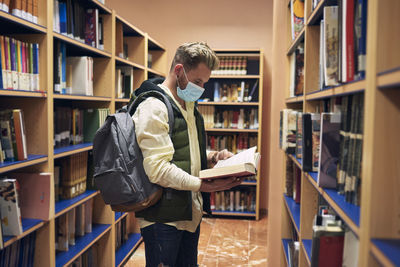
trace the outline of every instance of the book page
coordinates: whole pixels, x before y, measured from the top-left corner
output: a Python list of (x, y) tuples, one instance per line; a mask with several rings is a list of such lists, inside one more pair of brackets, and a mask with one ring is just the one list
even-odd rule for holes
[(235, 155), (227, 159), (223, 160), (219, 160), (215, 166), (213, 167), (216, 168), (221, 167), (230, 166), (238, 164), (246, 163), (248, 162), (254, 164), (252, 165), (256, 165), (255, 162), (255, 155), (257, 147), (255, 146), (254, 146)]

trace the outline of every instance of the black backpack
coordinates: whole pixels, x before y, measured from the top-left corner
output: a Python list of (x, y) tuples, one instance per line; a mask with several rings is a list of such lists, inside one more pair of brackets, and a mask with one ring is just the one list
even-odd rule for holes
[(140, 211), (156, 203), (160, 198), (162, 194), (162, 187), (149, 181), (149, 179), (144, 170), (142, 153), (136, 139), (135, 126), (132, 117), (138, 106), (142, 101), (149, 97), (155, 97), (164, 102), (168, 110), (169, 135), (171, 136), (174, 123), (174, 118), (171, 104), (165, 95), (156, 91), (147, 91), (139, 95), (133, 102), (129, 104), (128, 108), (124, 107), (117, 113), (107, 116), (105, 123), (96, 132), (93, 143), (94, 181), (96, 188), (99, 189), (105, 203), (111, 205), (112, 210), (117, 211)]

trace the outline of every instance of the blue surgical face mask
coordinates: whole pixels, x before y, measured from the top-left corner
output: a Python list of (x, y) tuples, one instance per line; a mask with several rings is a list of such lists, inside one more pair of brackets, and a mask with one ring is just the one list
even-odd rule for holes
[(192, 102), (196, 101), (200, 98), (203, 93), (205, 89), (189, 81), (186, 74), (185, 70), (183, 67), (184, 74), (186, 78), (188, 81), (188, 83), (185, 89), (181, 89), (179, 86), (178, 77), (177, 78), (178, 87), (177, 88), (177, 93), (179, 97), (183, 100), (188, 102)]

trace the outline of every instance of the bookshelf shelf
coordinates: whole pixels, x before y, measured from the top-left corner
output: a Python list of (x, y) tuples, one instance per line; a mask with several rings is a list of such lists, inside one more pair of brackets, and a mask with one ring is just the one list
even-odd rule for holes
[(296, 96), (298, 97), (294, 97), (286, 98), (286, 103), (299, 103), (303, 102), (303, 96)]
[(102, 237), (105, 233), (111, 229), (111, 224), (93, 224), (92, 228), (92, 232), (81, 237), (76, 238), (75, 245), (69, 247), (69, 250), (65, 252), (60, 252), (56, 253), (56, 266), (58, 267), (65, 266), (71, 263), (75, 259), (82, 254), (93, 244)]
[(285, 203), (291, 218), (294, 225), (298, 234), (300, 233), (300, 204), (297, 204), (292, 198), (287, 196), (284, 194)]
[(304, 40), (305, 34), (305, 28), (307, 27), (303, 27), (303, 28), (298, 35), (292, 42), (288, 49), (286, 54), (289, 55), (293, 53), (298, 45)]
[[(277, 104), (271, 115), (275, 121), (279, 121), (282, 109), (290, 109), (306, 113), (333, 112), (339, 107), (344, 123), (339, 126), (341, 136), (347, 132), (356, 137), (357, 147), (348, 145), (347, 140), (342, 138), (339, 142), (339, 169), (346, 174), (345, 185), (346, 191), (350, 190), (352, 195), (351, 201), (356, 202), (358, 206), (345, 201), (346, 197), (337, 193), (337, 189), (319, 188), (317, 181), (317, 173), (302, 171), (301, 198), (301, 239), (311, 239), (314, 231), (312, 227), (314, 217), (319, 211), (318, 206), (327, 204), (341, 218), (357, 238), (358, 245), (351, 254), (358, 255), (356, 265), (365, 267), (386, 266), (400, 266), (400, 260), (394, 261), (400, 254), (400, 248), (398, 180), (400, 173), (398, 166), (400, 145), (396, 142), (400, 128), (399, 120), (400, 110), (400, 54), (398, 50), (400, 39), (398, 30), (391, 26), (396, 24), (400, 10), (400, 2), (396, 0), (368, 1), (355, 1), (354, 9), (350, 1), (304, 0), (304, 6), (306, 23), (304, 37), (304, 63), (301, 59), (301, 50), (298, 54), (301, 63), (297, 66), (292, 63), (296, 58), (288, 53), (288, 49), (280, 44), (294, 45), (291, 36), (292, 25), (290, 8), (286, 2), (274, 1), (274, 18), (278, 23), (274, 23), (274, 59), (272, 71), (272, 91), (279, 92), (270, 101)], [(269, 202), (269, 214), (278, 218), (269, 225), (269, 230), (280, 229), (279, 233), (270, 235), (269, 242), (273, 244), (289, 236), (288, 229), (291, 219), (281, 212), (286, 200), (280, 198), (282, 194), (290, 185), (286, 179), (290, 173), (287, 163), (292, 164), (283, 153), (278, 152), (277, 145), (280, 141), (280, 132), (276, 131), (270, 139), (273, 153), (276, 157), (270, 159), (270, 166), (280, 166), (270, 172), (277, 179), (270, 182), (270, 200), (280, 200), (279, 205), (274, 201)], [(339, 81), (354, 77), (358, 80), (319, 90), (319, 85), (331, 78), (326, 76), (330, 70), (336, 71)], [(293, 81), (300, 81), (304, 92), (303, 101), (296, 102), (286, 98), (293, 88)], [(275, 266), (283, 266), (284, 262), (277, 248), (268, 247), (268, 264)], [(331, 48), (332, 43), (339, 48), (333, 54), (332, 61), (321, 62)], [(355, 53), (346, 53), (353, 43), (353, 39), (348, 39), (349, 34), (356, 38), (354, 42)], [(307, 266), (304, 255), (300, 254), (300, 267)], [(331, 25), (339, 25), (339, 32), (333, 31)], [(325, 135), (326, 125), (321, 128), (320, 137)], [(352, 246), (352, 237), (345, 240), (350, 243), (346, 248)], [(377, 237), (395, 239), (376, 241)], [(309, 139), (309, 127), (303, 131)], [(332, 141), (325, 139), (320, 146)], [(303, 75), (296, 76), (296, 70)], [(320, 19), (324, 19), (324, 24), (320, 24)], [(304, 252), (307, 245), (304, 240)], [(314, 127), (319, 123), (312, 122)], [(328, 155), (331, 161), (333, 155)]]
[(131, 100), (128, 98), (117, 98), (116, 97), (115, 102), (123, 103), (127, 103)]
[(377, 81), (378, 88), (383, 89), (392, 88), (396, 88), (400, 87), (400, 67), (387, 71), (383, 72), (378, 74)]
[(291, 158), (297, 166), (298, 167), (301, 169), (302, 169), (302, 159), (297, 158), (295, 155), (289, 154), (289, 156), (288, 154), (289, 158)]
[(31, 91), (19, 90), (0, 89), (0, 96), (4, 96), (21, 97), (29, 97), (42, 98), (46, 98), (47, 96), (47, 92), (41, 91), (34, 91), (36, 92)]
[(392, 267), (396, 266), (400, 266), (400, 240), (398, 239), (372, 239), (371, 242), (371, 251), (373, 254), (383, 266), (388, 266)]
[(345, 196), (338, 194), (336, 190), (332, 189), (325, 189), (318, 186), (317, 182), (318, 176), (318, 172), (311, 172), (306, 174), (309, 180), (322, 196), (329, 204), (338, 214), (345, 222), (357, 236), (359, 235), (360, 217), (360, 207), (357, 206), (345, 201)]
[[(203, 86), (206, 90), (202, 97), (198, 102), (199, 111), (203, 114), (208, 141), (208, 149), (213, 150), (227, 149), (233, 153), (237, 153), (252, 146), (257, 146), (258, 152), (262, 153), (261, 136), (262, 131), (261, 124), (257, 125), (262, 119), (263, 79), (263, 67), (264, 57), (262, 49), (231, 49), (213, 49), (220, 60), (220, 68), (210, 76), (210, 80)], [(256, 179), (242, 182), (238, 191), (243, 191), (248, 190), (251, 194), (251, 201), (255, 201), (255, 212), (246, 212), (242, 214), (236, 212), (222, 211), (212, 211), (216, 215), (241, 216), (254, 216), (258, 221), (260, 213), (259, 203), (260, 195), (260, 185), (263, 174), (258, 170)], [(249, 75), (228, 74), (230, 75), (218, 74), (231, 68), (240, 70)], [(251, 96), (251, 102), (238, 102), (241, 100), (248, 100), (247, 96)], [(213, 100), (223, 99), (226, 95), (226, 102)], [(222, 126), (227, 128), (216, 128), (216, 126)], [(215, 145), (220, 142), (218, 149)], [(232, 128), (238, 126), (239, 124), (240, 128)]]
[(59, 94), (54, 94), (54, 99), (66, 100), (70, 100), (87, 101), (94, 101), (107, 102), (111, 101), (111, 98), (109, 97), (88, 96), (82, 95), (77, 95)]
[(36, 219), (34, 219), (22, 218), (22, 226), (23, 232), (21, 235), (17, 236), (3, 236), (4, 247), (11, 245), (11, 244), (20, 239), (21, 239), (26, 236), (35, 231), (44, 225), (44, 221)]
[(129, 60), (122, 58), (118, 56), (115, 57), (116, 63), (118, 65), (126, 65), (131, 66), (138, 69), (144, 70), (145, 68), (144, 66), (137, 63), (135, 63)]
[(254, 212), (248, 212), (230, 211), (218, 211), (212, 210), (212, 214), (214, 215), (231, 216), (251, 217), (255, 217), (256, 215), (256, 213)]
[(145, 33), (133, 25), (122, 17), (117, 14), (116, 15), (116, 19), (122, 22), (124, 30), (123, 29), (124, 35), (131, 36), (139, 36), (144, 37), (145, 35)]
[(244, 180), (240, 185), (256, 186), (257, 186), (257, 182), (255, 181), (248, 181)]
[(92, 143), (82, 143), (84, 144), (80, 144), (63, 147), (58, 148), (54, 149), (54, 157), (55, 159), (64, 157), (68, 156), (82, 152), (91, 150), (92, 148)]
[(339, 96), (361, 92), (365, 90), (366, 83), (365, 80), (359, 80), (361, 81), (356, 81), (335, 87), (322, 90), (315, 91), (307, 94), (306, 96), (306, 100), (318, 100), (326, 98), (330, 98), (334, 96)]
[(165, 73), (161, 72), (151, 68), (148, 68), (148, 72), (149, 72), (156, 75), (163, 77), (165, 77)]
[(55, 203), (55, 218), (56, 218), (76, 207), (99, 194), (99, 192), (94, 190), (87, 190), (82, 194), (76, 197), (71, 199), (61, 200)]
[(142, 239), (141, 234), (137, 233), (134, 233), (130, 234), (127, 241), (116, 251), (115, 260), (115, 266), (120, 267), (118, 266), (122, 266), (122, 265), (134, 250), (139, 246), (142, 241)]
[[(210, 79), (259, 79), (260, 77), (260, 75), (212, 75), (211, 74)], [(236, 54), (235, 56), (237, 56)]]
[(312, 240), (310, 239), (302, 239), (302, 245), (305, 251), (306, 259), (310, 266), (311, 266), (311, 258), (312, 244)]
[(307, 25), (311, 26), (312, 25), (316, 25), (321, 19), (323, 15), (323, 7), (324, 7), (327, 0), (321, 0), (312, 12), (308, 18), (307, 23)]
[(200, 101), (199, 100), (198, 105), (204, 105), (221, 106), (259, 106), (259, 103), (257, 102), (214, 102), (204, 101)]
[(206, 131), (209, 132), (227, 132), (244, 133), (258, 133), (258, 130), (254, 129), (237, 129), (219, 128), (206, 128)]
[(115, 223), (117, 223), (128, 215), (128, 213), (124, 212), (115, 212)]
[(102, 3), (97, 0), (89, 0), (95, 4), (95, 7), (101, 8), (99, 9), (103, 12), (100, 13), (104, 13), (111, 14), (112, 12), (113, 11)]
[(149, 49), (156, 50), (161, 50), (166, 51), (165, 45), (164, 47), (162, 44), (155, 40), (150, 36), (148, 36), (148, 45)]
[[(20, 31), (22, 31), (26, 33), (46, 33), (47, 30), (45, 26), (39, 25), (18, 17), (6, 12), (2, 11), (0, 11), (0, 22), (3, 26), (5, 22), (6, 23), (11, 23), (20, 28), (19, 32)], [(15, 30), (14, 28), (13, 31)]]
[[(53, 116), (59, 111), (74, 109), (109, 109), (111, 114), (130, 101), (116, 98), (116, 78), (119, 70), (123, 67), (133, 67), (133, 87), (137, 88), (145, 80), (156, 75), (164, 76), (167, 70), (166, 61), (166, 48), (146, 33), (119, 15), (100, 0), (72, 0), (73, 10), (62, 0), (37, 0), (39, 25), (0, 10), (1, 33), (22, 42), (39, 44), (39, 65), (40, 91), (11, 90), (0, 88), (1, 109), (21, 109), (24, 113), (27, 149), (29, 154), (27, 160), (0, 163), (0, 172), (3, 176), (20, 172), (49, 173), (53, 174), (58, 172), (61, 186), (65, 175), (59, 167), (60, 159), (93, 149), (92, 142), (53, 149), (56, 133), (59, 128)], [(36, 237), (36, 248), (33, 261), (35, 266), (63, 266), (71, 263), (93, 244), (98, 253), (92, 253), (103, 267), (116, 265), (116, 257), (122, 262), (131, 254), (137, 241), (132, 234), (126, 248), (116, 256), (115, 234), (110, 232), (121, 219), (125, 218), (128, 235), (137, 231), (136, 219), (132, 213), (117, 214), (112, 211), (96, 190), (88, 190), (75, 198), (55, 202), (57, 188), (50, 185), (50, 199), (49, 222), (22, 218), (23, 234), (15, 237), (4, 237), (4, 244), (13, 248), (16, 240), (34, 232)], [(56, 253), (56, 243), (59, 242), (60, 217), (89, 200), (93, 200), (92, 219), (93, 223), (93, 233), (80, 238), (75, 246), (66, 253)], [(60, 94), (54, 91), (56, 83), (73, 85), (71, 68), (72, 64), (66, 62), (65, 57), (93, 57), (93, 96)], [(96, 48), (54, 30), (55, 26), (65, 27), (64, 23), (76, 34), (87, 24), (102, 33), (100, 42), (105, 50)], [(87, 13), (88, 20), (76, 18), (77, 12)], [(151, 53), (152, 69), (148, 69), (148, 59)], [(85, 34), (85, 39), (94, 37), (92, 31)], [(23, 50), (21, 50), (21, 63), (24, 58)], [(73, 132), (73, 127), (62, 130)], [(96, 9), (93, 13), (85, 11), (88, 9)], [(16, 47), (10, 45), (10, 53)], [(18, 79), (26, 78), (18, 74)], [(69, 13), (65, 21), (65, 12)], [(15, 42), (18, 48), (19, 42)], [(31, 48), (23, 45), (21, 47)]]
[(293, 240), (289, 239), (282, 239), (282, 244), (283, 248), (286, 261), (287, 265), (288, 267), (289, 265), (289, 252), (288, 247), (289, 243)]
[(42, 163), (47, 162), (48, 158), (46, 155), (28, 155), (28, 159), (23, 161), (19, 161), (7, 162), (0, 163), (0, 173), (3, 173), (11, 171), (30, 166)]
[(89, 55), (89, 54), (94, 56), (101, 57), (111, 58), (111, 54), (107, 52), (91, 46), (81, 42), (69, 37), (59, 33), (55, 32), (53, 32), (53, 36), (58, 39), (63, 41), (70, 45), (74, 46), (76, 49), (81, 50), (84, 54)]

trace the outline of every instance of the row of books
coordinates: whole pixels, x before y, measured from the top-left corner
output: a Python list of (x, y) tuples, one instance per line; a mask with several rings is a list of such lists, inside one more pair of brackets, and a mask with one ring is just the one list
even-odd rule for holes
[(117, 98), (130, 98), (134, 90), (134, 76), (133, 67), (126, 66), (128, 67), (117, 66), (116, 71), (116, 77), (115, 81), (116, 95)]
[(9, 89), (33, 91), (37, 91), (40, 89), (39, 82), (39, 44), (37, 43), (24, 42), (11, 37), (0, 35), (0, 46), (1, 50), (0, 57), (0, 66), (2, 72), (0, 76), (0, 88), (5, 89)]
[(70, 199), (75, 197), (85, 192), (86, 190), (87, 175), (88, 157), (88, 151), (83, 152), (66, 157), (60, 159), (55, 162), (54, 171), (55, 200), (57, 201), (61, 198), (62, 199)]
[(226, 110), (226, 108), (220, 108), (213, 106), (199, 106), (198, 108), (200, 112), (203, 116), (206, 128), (213, 128), (236, 129), (259, 129), (258, 114), (258, 108), (246, 108), (234, 109)]
[(218, 69), (212, 71), (212, 75), (246, 75), (247, 73), (247, 62), (248, 58), (244, 56), (219, 56), (220, 63)]
[[(224, 83), (221, 85), (218, 81), (214, 82), (214, 88), (212, 101), (217, 102), (251, 102), (256, 95), (255, 94), (258, 88), (258, 79), (253, 85), (250, 90), (250, 82), (241, 81), (240, 84), (234, 82), (228, 83)], [(211, 99), (207, 98), (203, 98), (201, 101), (207, 102)]]
[(21, 239), (14, 242), (10, 245), (0, 251), (0, 266), (34, 266), (35, 245), (36, 237), (36, 232), (34, 232)]
[(119, 221), (115, 226), (115, 249), (116, 251), (128, 240), (129, 234), (127, 219), (127, 217), (125, 217)]
[(67, 50), (66, 43), (57, 40), (54, 45), (54, 92), (60, 94), (69, 94), (80, 95), (93, 96), (93, 76), (94, 62), (93, 58), (88, 56), (76, 57), (67, 57)]
[(98, 258), (99, 252), (99, 246), (95, 244), (96, 245), (93, 245), (89, 248), (81, 255), (72, 262), (71, 264), (67, 265), (67, 267), (95, 267), (100, 265), (99, 262)]
[(333, 188), (337, 189), (339, 194), (345, 194), (346, 201), (359, 206), (360, 198), (361, 170), (362, 155), (364, 103), (364, 95), (361, 93), (335, 98), (333, 112), (311, 113), (304, 113), (293, 110), (284, 110), (281, 112), (280, 145), (287, 153), (296, 155), (296, 157), (302, 159), (302, 169), (307, 172), (311, 171), (318, 172), (318, 185), (327, 188)]
[(37, 24), (38, 22), (38, 0), (1, 0), (0, 3), (0, 10), (1, 10), (5, 12), (10, 13), (16, 16), (29, 21)]
[(53, 29), (54, 31), (65, 35), (96, 48), (104, 50), (103, 25), (103, 20), (101, 16), (99, 16), (99, 9), (86, 8), (80, 0), (54, 0), (53, 19)]
[(343, 224), (341, 220), (334, 212), (331, 208), (325, 205), (319, 205), (318, 213), (313, 220), (312, 244), (311, 253), (311, 266), (330, 266), (334, 267), (349, 266), (358, 266), (358, 254), (359, 240), (351, 230), (349, 230), (347, 226)]
[(56, 218), (56, 250), (61, 251), (68, 251), (70, 246), (75, 245), (75, 237), (79, 237), (92, 232), (93, 205), (93, 197), (84, 203), (71, 210), (64, 214)]
[(288, 197), (292, 197), (295, 202), (295, 203), (300, 204), (301, 194), (301, 171), (293, 161), (287, 155), (286, 160), (286, 170), (285, 189), (285, 193)]
[(241, 188), (239, 189), (229, 190), (225, 191), (213, 192), (211, 194), (211, 209), (215, 211), (226, 211), (249, 212), (254, 212), (256, 204), (256, 195), (255, 188)]
[(11, 173), (4, 177), (0, 178), (0, 207), (1, 211), (0, 248), (3, 248), (3, 236), (18, 236), (23, 233), (22, 222), (22, 218), (49, 220), (50, 216), (50, 201), (51, 183), (52, 175), (49, 173)]
[(87, 142), (93, 142), (94, 135), (98, 128), (100, 128), (110, 111), (108, 108), (88, 109), (82, 109), (60, 106), (56, 106), (54, 113), (54, 128), (55, 126), (54, 134), (55, 148), (57, 148)]
[(9, 109), (0, 111), (0, 128), (1, 132), (0, 137), (0, 163), (7, 161), (19, 161), (26, 160), (28, 156), (27, 149), (26, 132), (24, 118), (22, 109)]
[(254, 146), (257, 146), (257, 135), (253, 135), (246, 133), (240, 133), (236, 134), (222, 135), (217, 135), (207, 134), (207, 150), (219, 151), (225, 149), (235, 154)]
[(325, 6), (323, 10), (323, 18), (320, 23), (320, 58), (319, 62), (320, 68), (320, 77), (319, 79), (320, 89), (324, 89), (325, 87), (334, 86), (344, 83), (365, 78), (366, 62), (367, 4), (367, 0), (338, 0), (336, 5), (330, 6)]
[(300, 43), (296, 49), (290, 56), (289, 60), (290, 68), (290, 74), (289, 82), (290, 80), (289, 89), (289, 97), (293, 97), (301, 95), (303, 95), (304, 91), (304, 43)]

